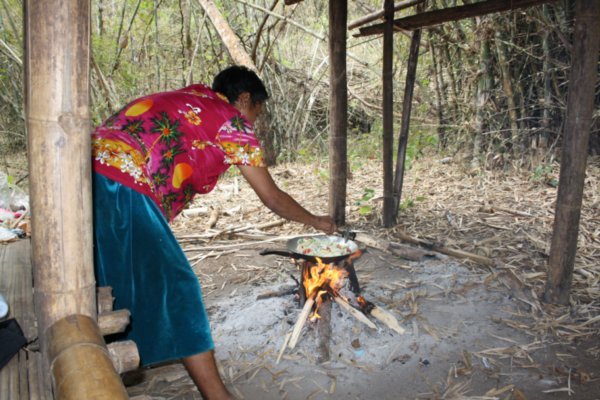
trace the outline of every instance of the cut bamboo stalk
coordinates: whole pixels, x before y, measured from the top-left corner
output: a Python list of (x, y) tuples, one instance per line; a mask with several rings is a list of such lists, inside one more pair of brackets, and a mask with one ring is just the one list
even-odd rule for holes
[(114, 342), (108, 345), (107, 348), (112, 362), (118, 374), (126, 372), (132, 371), (138, 368), (140, 362), (140, 358), (137, 346), (132, 340)]
[(101, 314), (107, 312), (113, 311), (114, 296), (112, 298), (112, 288), (108, 286), (104, 287), (98, 287), (96, 291), (97, 291), (97, 306), (98, 314)]
[(104, 313), (98, 315), (98, 325), (103, 336), (118, 333), (124, 332), (126, 328), (130, 322), (130, 313), (128, 309), (118, 310)]
[(50, 327), (47, 332), (49, 365), (54, 381), (55, 397), (62, 400), (91, 399), (128, 399), (127, 392), (114, 367), (99, 329), (94, 320), (88, 316), (82, 315), (73, 315), (58, 321)]
[(391, 329), (395, 331), (400, 334), (405, 334), (405, 329), (400, 326), (396, 318), (392, 314), (385, 310), (376, 306), (370, 311), (370, 315), (382, 322)]
[(299, 336), (304, 325), (314, 304), (315, 300), (316, 293), (314, 293), (308, 298), (307, 298), (303, 308), (294, 326), (291, 337), (289, 343), (289, 348), (294, 349), (297, 343)]
[(376, 329), (376, 325), (371, 321), (361, 312), (353, 307), (347, 302), (339, 296), (333, 296), (334, 299), (338, 305), (339, 305), (347, 311), (358, 320), (371, 328)]

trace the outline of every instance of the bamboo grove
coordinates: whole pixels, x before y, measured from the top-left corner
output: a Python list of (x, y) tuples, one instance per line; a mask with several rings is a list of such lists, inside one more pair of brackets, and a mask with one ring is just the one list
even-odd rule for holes
[[(561, 0), (541, 6), (440, 25), (423, 30), (414, 99), (409, 157), (417, 157), (425, 151), (460, 157), (473, 168), (502, 168), (513, 165), (535, 168), (550, 162), (556, 157), (565, 117), (574, 5), (574, 0)], [(210, 82), (215, 73), (233, 62), (199, 0), (92, 0), (92, 123), (96, 124), (121, 107), (127, 100), (146, 93), (170, 89), (198, 81)], [(258, 127), (270, 160), (324, 157), (327, 150), (328, 111), (327, 3), (313, 0), (286, 7), (283, 0), (222, 0), (214, 2), (244, 46), (266, 83), (271, 95), (267, 115)], [(349, 155), (378, 157), (381, 138), (381, 37), (355, 37), (350, 29), (348, 40)], [(0, 0), (0, 142), (3, 153), (26, 150), (23, 106), (23, 3), (19, 0)], [(402, 95), (409, 43), (408, 34), (395, 34), (394, 100), (397, 112), (395, 126), (399, 126)], [(590, 154), (600, 154), (600, 90), (597, 86), (594, 118), (589, 148)], [(381, 1), (349, 1), (349, 21), (382, 8)], [(461, 4), (455, 0), (427, 0), (424, 8), (433, 9)], [(413, 13), (413, 9), (400, 11), (398, 16)]]

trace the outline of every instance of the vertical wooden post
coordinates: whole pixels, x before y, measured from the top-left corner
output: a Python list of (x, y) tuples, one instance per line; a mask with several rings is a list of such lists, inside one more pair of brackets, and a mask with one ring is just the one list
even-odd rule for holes
[(48, 327), (58, 320), (71, 314), (96, 315), (92, 244), (91, 157), (89, 105), (89, 36), (90, 2), (74, 0), (28, 0), (27, 4), (26, 27), (27, 32), (26, 83), (28, 145), (32, 223), (32, 258), (34, 265), (35, 301), (41, 339)]
[(594, 100), (594, 91), (598, 78), (597, 71), (598, 55), (600, 44), (600, 1), (586, 1), (580, 0), (576, 3), (572, 58), (569, 85), (567, 111), (561, 155), (561, 164), (553, 234), (547, 272), (547, 279), (545, 295), (545, 301), (562, 304), (568, 304), (576, 251), (588, 146)]
[(406, 77), (405, 87), (403, 99), (402, 119), (398, 143), (397, 155), (393, 194), (394, 200), (394, 223), (398, 215), (402, 192), (405, 164), (406, 152), (409, 134), (409, 126), (411, 113), (413, 92), (415, 83), (421, 34), (421, 30), (417, 29), (412, 33)]
[[(127, 394), (110, 361), (107, 350), (97, 344), (104, 344), (96, 324), (96, 309), (92, 241), (91, 157), (89, 101), (90, 1), (72, 0), (27, 0), (25, 4), (26, 92), (30, 194), (32, 222), (32, 258), (34, 271), (35, 303), (39, 335), (46, 365), (51, 368), (56, 397), (63, 399), (80, 399), (84, 398), (113, 399), (127, 398)], [(75, 337), (83, 333), (80, 319), (88, 320), (92, 328), (83, 342), (65, 340), (65, 334), (51, 334), (62, 326)], [(57, 341), (61, 343), (60, 350), (55, 352)]]
[(383, 66), (382, 70), (383, 82), (383, 146), (383, 225), (390, 228), (394, 223), (393, 175), (393, 38), (394, 32), (393, 28), (394, 10), (393, 0), (385, 0), (384, 7), (385, 23), (383, 37)]
[(347, 180), (347, 104), (348, 100), (347, 91), (346, 50), (347, 0), (329, 1), (329, 48), (330, 70), (330, 96), (329, 100), (330, 108), (330, 131), (329, 150), (330, 170), (329, 193), (329, 213), (338, 225), (343, 225), (345, 221), (346, 188)]

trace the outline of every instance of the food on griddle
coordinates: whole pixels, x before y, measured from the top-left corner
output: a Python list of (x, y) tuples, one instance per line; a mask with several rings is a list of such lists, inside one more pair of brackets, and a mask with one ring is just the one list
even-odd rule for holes
[(352, 248), (346, 243), (336, 241), (326, 240), (316, 237), (310, 237), (308, 238), (303, 238), (298, 240), (297, 247), (297, 252), (302, 254), (323, 257), (334, 257), (346, 255), (352, 253)]

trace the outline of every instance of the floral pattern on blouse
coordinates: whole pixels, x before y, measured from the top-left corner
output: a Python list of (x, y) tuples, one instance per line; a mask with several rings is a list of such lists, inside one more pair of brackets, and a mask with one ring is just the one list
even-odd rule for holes
[(252, 125), (232, 106), (225, 101), (222, 96), (202, 85), (194, 85), (179, 90), (151, 95), (133, 101), (110, 118), (92, 134), (94, 169), (104, 175), (151, 197), (161, 209), (168, 220), (172, 220), (193, 198), (196, 193), (207, 193), (213, 189), (220, 175), (232, 165), (264, 166), (262, 149), (254, 133)]

